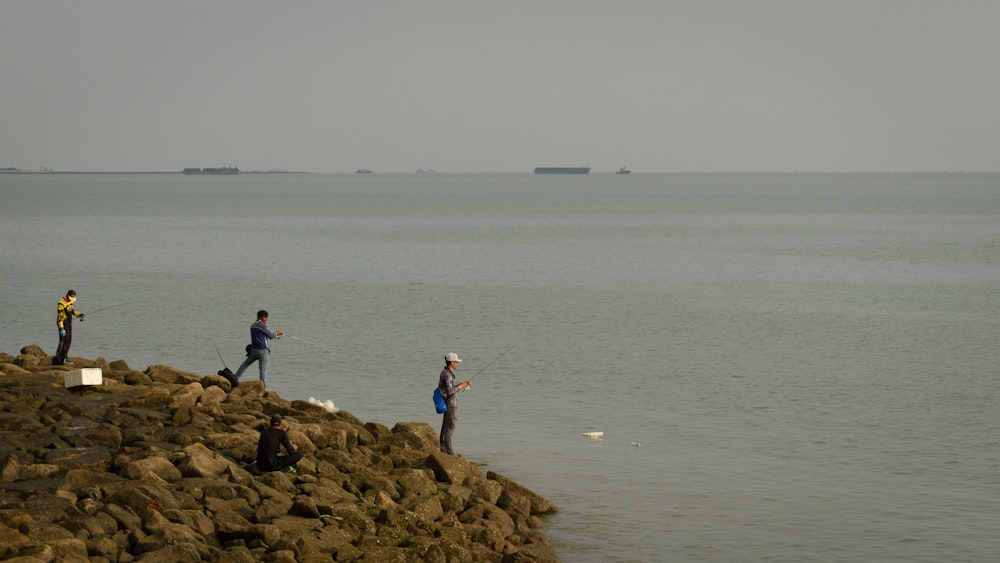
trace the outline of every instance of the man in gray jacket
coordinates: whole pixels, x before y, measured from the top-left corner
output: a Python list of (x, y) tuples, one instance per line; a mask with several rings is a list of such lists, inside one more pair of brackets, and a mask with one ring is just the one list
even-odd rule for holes
[(457, 385), (454, 384), (455, 378), (454, 372), (461, 360), (456, 353), (448, 353), (445, 357), (446, 364), (440, 375), (438, 388), (441, 394), (445, 398), (447, 409), (443, 416), (443, 421), (440, 433), (440, 449), (443, 453), (454, 455), (451, 443), (457, 420), (457, 395), (459, 391), (466, 389), (471, 385), (469, 381), (465, 381)]

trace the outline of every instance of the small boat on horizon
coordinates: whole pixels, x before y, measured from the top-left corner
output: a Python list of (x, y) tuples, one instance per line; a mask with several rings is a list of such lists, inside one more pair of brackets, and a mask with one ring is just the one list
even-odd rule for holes
[(631, 170), (626, 166), (622, 166), (616, 173), (617, 174), (630, 174)]

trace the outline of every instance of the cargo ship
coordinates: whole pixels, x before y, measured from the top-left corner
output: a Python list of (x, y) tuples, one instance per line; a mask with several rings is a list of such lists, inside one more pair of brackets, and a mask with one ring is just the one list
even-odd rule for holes
[(219, 167), (217, 168), (184, 168), (182, 172), (187, 175), (237, 175), (241, 173), (238, 167)]
[(592, 168), (588, 167), (537, 167), (533, 170), (535, 174), (588, 174)]

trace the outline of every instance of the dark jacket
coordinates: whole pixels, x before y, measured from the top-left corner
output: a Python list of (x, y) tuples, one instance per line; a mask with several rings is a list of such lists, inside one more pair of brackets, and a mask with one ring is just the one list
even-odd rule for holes
[(277, 460), (278, 454), (280, 450), (280, 446), (284, 446), (287, 453), (291, 454), (294, 450), (285, 430), (277, 427), (269, 427), (261, 432), (257, 452), (257, 464), (260, 469), (267, 471), (277, 470), (279, 468)]

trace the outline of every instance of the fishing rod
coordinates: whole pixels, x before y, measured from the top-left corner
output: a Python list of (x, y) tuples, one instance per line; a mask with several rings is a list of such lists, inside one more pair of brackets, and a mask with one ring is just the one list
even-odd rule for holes
[(329, 353), (333, 353), (332, 351), (326, 348), (321, 345), (314, 342), (284, 333), (283, 332), (283, 336), (303, 342), (321, 349)]
[(213, 343), (213, 345), (215, 348), (219, 357), (220, 357), (220, 360), (225, 368), (227, 368), (226, 364), (217, 345)]
[(501, 353), (495, 358), (471, 377), (467, 380), (470, 381), (482, 373), (512, 349), (518, 345), (516, 343), (505, 350)]
[[(132, 301), (134, 302), (129, 302), (117, 304), (100, 308), (95, 310), (90, 311), (89, 313), (84, 313), (87, 315), (91, 315), (97, 312), (133, 304), (142, 303), (145, 301)], [(85, 319), (81, 319), (81, 323), (82, 321)]]

